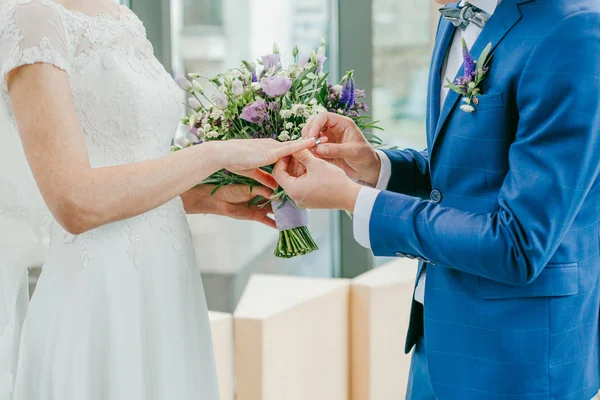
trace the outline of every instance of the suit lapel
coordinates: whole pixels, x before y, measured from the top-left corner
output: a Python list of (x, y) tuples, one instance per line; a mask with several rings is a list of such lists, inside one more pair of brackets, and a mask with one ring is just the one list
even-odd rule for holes
[(442, 17), (440, 24), (438, 39), (435, 46), (432, 60), (429, 80), (428, 95), (429, 100), (427, 118), (427, 134), (429, 147), (433, 143), (432, 140), (439, 119), (441, 98), (440, 98), (442, 74), (442, 69), (450, 45), (454, 36), (455, 28), (453, 24)]
[[(485, 27), (476, 41), (471, 50), (472, 55), (477, 59), (487, 45), (492, 42), (492, 52), (511, 30), (520, 20), (522, 16), (519, 8), (519, 4), (529, 0), (503, 0), (499, 5), (494, 14)], [(456, 106), (461, 97), (455, 92), (450, 90), (442, 108), (437, 125), (434, 129), (434, 133), (429, 147), (430, 157), (438, 137), (452, 111)], [(464, 71), (464, 66), (462, 66), (455, 77), (463, 76)], [(491, 68), (494, 68), (493, 62)]]

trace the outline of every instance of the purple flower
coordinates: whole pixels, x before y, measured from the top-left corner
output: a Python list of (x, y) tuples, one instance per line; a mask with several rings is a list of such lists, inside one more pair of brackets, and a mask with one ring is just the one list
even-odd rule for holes
[(301, 57), (299, 63), (297, 64), (303, 68), (307, 65), (310, 60), (310, 56), (306, 55)]
[(317, 56), (318, 67), (318, 71), (320, 74), (323, 70), (324, 65), (327, 59), (327, 57), (323, 55), (318, 55), (320, 56)]
[(239, 80), (235, 80), (232, 84), (232, 93), (237, 96), (241, 96), (244, 92), (244, 88), (243, 83)]
[(265, 93), (270, 97), (277, 97), (285, 95), (290, 89), (292, 85), (292, 81), (288, 78), (277, 76), (264, 79), (261, 83), (261, 86)]
[(355, 97), (358, 98), (362, 98), (366, 97), (366, 93), (365, 91), (360, 89), (356, 89), (355, 92)]
[(353, 72), (349, 72), (345, 79), (346, 79), (339, 102), (340, 108), (346, 110), (353, 106), (355, 102), (355, 84), (353, 78)]
[(177, 79), (176, 77), (176, 82), (182, 90), (187, 91), (189, 91), (192, 86), (192, 84), (187, 79), (182, 77), (178, 77)]
[(222, 110), (226, 109), (227, 108), (229, 103), (228, 100), (227, 96), (222, 92), (217, 92), (213, 97), (213, 101), (216, 107)]
[(475, 76), (476, 68), (476, 64), (469, 50), (465, 40), (463, 38), (462, 43), (463, 54), (464, 68), (464, 78), (467, 83), (472, 81)]
[(278, 113), (281, 109), (280, 105), (276, 102), (270, 102), (268, 105), (268, 110), (272, 112)]
[(262, 56), (263, 65), (265, 70), (267, 71), (271, 69), (273, 67), (277, 68), (279, 65), (280, 59), (280, 55), (278, 54), (272, 54), (270, 55)]
[(240, 119), (244, 120), (251, 123), (261, 124), (265, 121), (269, 119), (269, 115), (267, 110), (267, 106), (266, 102), (262, 99), (250, 104), (245, 107), (240, 115)]

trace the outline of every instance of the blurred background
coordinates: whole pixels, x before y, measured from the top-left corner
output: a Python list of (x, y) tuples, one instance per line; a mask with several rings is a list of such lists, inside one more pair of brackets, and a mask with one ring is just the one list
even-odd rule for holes
[[(348, 70), (355, 70), (356, 86), (365, 90), (372, 114), (385, 130), (382, 134), (387, 146), (425, 148), (425, 122), (427, 78), (438, 13), (431, 1), (371, 0), (120, 0), (143, 20), (157, 57), (175, 78), (195, 71), (209, 78), (226, 69), (239, 66), (241, 60), (253, 60), (272, 51), (273, 41), (278, 43), (285, 63), (290, 61), (292, 48), (296, 43), (305, 54), (318, 47), (322, 37), (328, 41), (328, 61), (326, 67), (333, 81), (337, 81)], [(272, 253), (279, 234), (259, 224), (210, 216), (190, 216), (199, 263), (203, 274), (209, 308), (214, 311), (233, 312), (250, 276), (257, 273), (292, 275), (308, 277), (334, 277), (353, 278), (389, 260), (374, 259), (370, 252), (355, 243), (352, 232), (352, 222), (343, 212), (312, 211), (310, 229), (321, 250), (310, 255), (289, 260), (275, 259)], [(37, 278), (35, 271), (32, 275), (32, 286)]]
[[(438, 14), (430, 1), (411, 2), (394, 0), (121, 0), (143, 20), (157, 56), (174, 77), (194, 71), (210, 77), (228, 68), (237, 67), (241, 60), (253, 60), (272, 51), (273, 41), (278, 43), (286, 63), (295, 44), (305, 53), (318, 46), (322, 37), (329, 43), (327, 68), (333, 80), (337, 80), (349, 69), (355, 70), (357, 87), (365, 89), (373, 116), (385, 130), (383, 137), (388, 146), (425, 148), (425, 121), (427, 77)], [(278, 233), (256, 224), (209, 216), (190, 216), (199, 261), (203, 274), (210, 310), (229, 312), (233, 311), (250, 276), (256, 273), (280, 274), (313, 277), (337, 277), (352, 278), (387, 261), (373, 258), (370, 252), (357, 245), (353, 240), (351, 220), (344, 213), (314, 210), (311, 214), (310, 229), (321, 249), (311, 255), (290, 260), (275, 259), (272, 254)]]

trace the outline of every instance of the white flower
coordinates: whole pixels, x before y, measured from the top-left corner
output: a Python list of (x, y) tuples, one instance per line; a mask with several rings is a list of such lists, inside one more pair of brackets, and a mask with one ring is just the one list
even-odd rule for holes
[(192, 81), (192, 85), (194, 89), (194, 90), (201, 94), (205, 93), (199, 81), (195, 80)]
[(311, 72), (312, 73), (307, 74), (306, 78), (307, 76), (307, 78), (312, 80), (317, 79), (317, 75), (315, 75), (315, 74)]
[(463, 112), (470, 113), (474, 112), (475, 110), (475, 108), (474, 107), (470, 105), (464, 104), (465, 105), (461, 105), (460, 108)]
[(191, 143), (186, 137), (180, 137), (175, 140), (174, 144), (181, 149), (189, 147)]
[(306, 124), (304, 123), (300, 123), (298, 127), (301, 129), (303, 129), (304, 128)]
[(283, 119), (288, 119), (292, 117), (293, 113), (293, 111), (289, 110), (282, 110), (281, 109), (280, 114)]
[(261, 89), (261, 86), (259, 82), (253, 82), (252, 84), (251, 82), (251, 86), (254, 90), (258, 90)]
[(302, 85), (306, 86), (309, 82), (308, 79), (305, 79), (301, 81)]
[(297, 135), (293, 135), (291, 138), (291, 140), (296, 140), (300, 137)]
[(303, 104), (293, 104), (291, 110), (292, 114), (299, 117), (303, 116), (306, 110), (307, 110), (307, 106)]
[(325, 47), (327, 44), (326, 40), (322, 37), (321, 36), (320, 45), (321, 47)]
[(312, 115), (316, 115), (325, 112), (327, 112), (327, 110), (324, 106), (320, 105), (315, 105), (317, 106), (313, 106)]
[(197, 143), (199, 138), (195, 135), (191, 133), (187, 133), (185, 137), (189, 140), (191, 144), (193, 144)]
[(334, 90), (336, 94), (341, 95), (343, 91), (343, 86), (338, 84), (333, 86), (333, 90)]
[(310, 60), (314, 66), (318, 64), (318, 60), (317, 55), (313, 50), (310, 55)]
[(189, 106), (193, 109), (196, 110), (200, 109), (202, 106), (200, 102), (195, 98), (191, 97), (188, 101)]
[(244, 88), (242, 82), (239, 80), (235, 80), (232, 85), (232, 93), (237, 96), (241, 96), (244, 92)]
[(309, 103), (311, 105), (316, 105), (318, 104), (318, 100), (316, 99), (311, 99)]
[(291, 139), (289, 134), (290, 133), (286, 131), (282, 131), (280, 135), (278, 136), (278, 140), (281, 141), (289, 141)]
[(326, 54), (326, 48), (325, 44), (323, 44), (318, 48), (317, 55), (319, 57), (324, 57)]
[(188, 76), (193, 79), (200, 78), (200, 74), (196, 73), (189, 73)]
[(206, 137), (210, 139), (214, 138), (218, 138), (219, 137), (219, 133), (218, 132), (213, 130), (206, 133)]
[(224, 111), (221, 110), (217, 108), (213, 108), (211, 111), (210, 116), (213, 120), (216, 120), (224, 117)]
[(289, 130), (293, 129), (294, 127), (294, 123), (290, 122), (289, 122), (285, 124), (285, 128)]
[(198, 137), (200, 138), (204, 138), (206, 137), (206, 133), (204, 129), (200, 128), (198, 130)]
[(474, 89), (476, 86), (475, 82), (470, 82), (469, 81), (468, 86), (470, 89)]
[(189, 119), (189, 126), (192, 127), (195, 125), (197, 120), (196, 119), (196, 114), (192, 114)]

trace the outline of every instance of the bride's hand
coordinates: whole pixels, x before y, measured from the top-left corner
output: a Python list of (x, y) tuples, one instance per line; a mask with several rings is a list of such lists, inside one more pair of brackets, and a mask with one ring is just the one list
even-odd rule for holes
[(251, 139), (247, 140), (233, 140), (218, 142), (208, 142), (215, 145), (216, 156), (220, 158), (220, 162), (224, 169), (237, 174), (249, 177), (272, 189), (277, 189), (279, 185), (272, 175), (258, 168), (274, 164), (279, 160), (290, 155), (306, 149), (314, 148), (317, 145), (315, 139), (308, 139), (282, 143), (272, 139)]
[(252, 188), (246, 185), (232, 185), (221, 187), (214, 195), (210, 195), (217, 186), (211, 185), (199, 185), (181, 195), (185, 209), (188, 214), (210, 214), (230, 217), (235, 219), (256, 221), (264, 224), (272, 228), (276, 228), (275, 221), (268, 216), (273, 212), (270, 204), (264, 206), (254, 205), (249, 205), (250, 201), (260, 196), (266, 199), (270, 198), (274, 194), (272, 190), (265, 187), (259, 186)]

